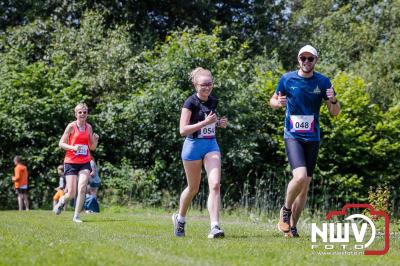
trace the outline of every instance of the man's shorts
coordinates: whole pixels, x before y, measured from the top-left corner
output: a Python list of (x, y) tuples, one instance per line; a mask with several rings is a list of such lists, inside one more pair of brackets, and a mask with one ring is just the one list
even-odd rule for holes
[(205, 155), (211, 152), (220, 152), (220, 150), (217, 142), (215, 138), (210, 139), (200, 138), (196, 138), (194, 139), (190, 138), (186, 138), (183, 145), (181, 156), (182, 160), (192, 161), (195, 160), (200, 160), (204, 159)]
[(16, 188), (16, 192), (19, 194), (27, 194), (28, 190), (28, 188)]
[(92, 170), (89, 162), (86, 163), (80, 164), (76, 164), (64, 163), (64, 174), (65, 176), (70, 175), (78, 175), (80, 171), (84, 170), (88, 170), (90, 173)]
[(286, 138), (285, 141), (285, 147), (288, 160), (292, 170), (293, 170), (299, 167), (306, 167), (307, 171), (307, 176), (312, 176), (316, 165), (319, 150), (319, 146), (320, 142), (318, 141), (303, 142), (293, 138)]

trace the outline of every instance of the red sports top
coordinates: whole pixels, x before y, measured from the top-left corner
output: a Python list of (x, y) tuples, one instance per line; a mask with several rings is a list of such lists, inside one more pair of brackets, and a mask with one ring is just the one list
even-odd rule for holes
[(64, 163), (76, 164), (82, 164), (90, 162), (91, 158), (90, 156), (89, 143), (89, 133), (88, 124), (85, 124), (85, 131), (79, 131), (76, 121), (73, 125), (73, 132), (69, 135), (68, 140), (68, 144), (73, 146), (77, 145), (81, 145), (84, 147), (83, 148), (77, 151), (69, 150), (66, 151), (65, 160), (64, 158)]

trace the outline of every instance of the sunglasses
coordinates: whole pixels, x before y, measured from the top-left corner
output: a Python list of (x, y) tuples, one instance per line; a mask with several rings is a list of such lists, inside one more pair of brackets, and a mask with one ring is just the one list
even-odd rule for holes
[(303, 63), (304, 62), (307, 60), (309, 62), (313, 62), (315, 59), (315, 57), (310, 56), (312, 57), (307, 57), (301, 56), (300, 59)]
[(78, 114), (87, 114), (87, 111), (78, 111)]
[(213, 83), (208, 83), (200, 84), (198, 83), (199, 86), (204, 87), (209, 87), (213, 86)]

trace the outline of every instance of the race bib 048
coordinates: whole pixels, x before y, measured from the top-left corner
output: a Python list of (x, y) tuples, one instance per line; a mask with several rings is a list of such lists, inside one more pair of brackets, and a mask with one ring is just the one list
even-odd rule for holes
[(312, 115), (293, 115), (291, 116), (290, 117), (290, 132), (305, 133), (311, 133), (315, 132), (314, 125), (314, 116)]
[(199, 133), (198, 138), (213, 138), (215, 137), (215, 133), (216, 123), (213, 123), (201, 128)]

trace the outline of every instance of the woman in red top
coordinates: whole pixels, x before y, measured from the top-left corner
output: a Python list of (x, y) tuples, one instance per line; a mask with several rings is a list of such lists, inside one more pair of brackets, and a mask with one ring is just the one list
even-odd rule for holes
[[(78, 223), (82, 222), (79, 214), (82, 208), (85, 198), (85, 194), (91, 170), (90, 163), (91, 158), (90, 154), (90, 150), (95, 150), (97, 146), (99, 136), (93, 132), (91, 125), (86, 122), (88, 114), (88, 108), (86, 104), (80, 103), (75, 108), (75, 115), (77, 120), (69, 123), (58, 145), (66, 151), (64, 162), (64, 173), (66, 180), (66, 194), (60, 198), (60, 200), (54, 210), (57, 215), (60, 214), (66, 202), (74, 198), (77, 193), (77, 198), (75, 206), (75, 211), (73, 221)], [(77, 183), (78, 181), (78, 191), (76, 191)]]

